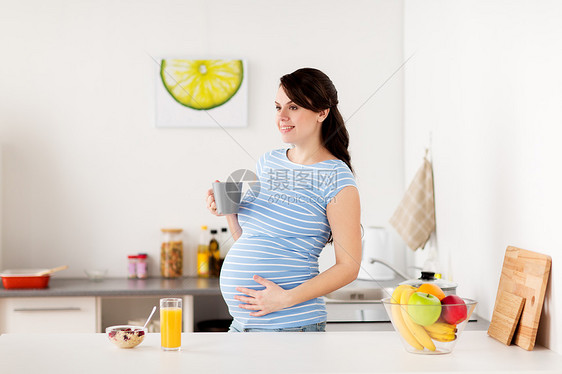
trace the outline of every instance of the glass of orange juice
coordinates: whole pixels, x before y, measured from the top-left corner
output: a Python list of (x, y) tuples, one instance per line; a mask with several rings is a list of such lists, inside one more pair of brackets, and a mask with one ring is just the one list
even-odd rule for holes
[(180, 349), (181, 345), (182, 319), (182, 298), (164, 298), (160, 300), (160, 318), (161, 340), (161, 346), (163, 350), (170, 351), (175, 351)]

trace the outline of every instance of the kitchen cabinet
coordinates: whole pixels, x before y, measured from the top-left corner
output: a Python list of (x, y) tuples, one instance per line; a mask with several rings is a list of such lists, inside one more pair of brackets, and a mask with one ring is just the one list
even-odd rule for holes
[[(154, 306), (158, 306), (160, 297), (170, 297), (170, 295), (160, 296), (66, 297), (14, 298), (0, 298), (0, 333), (81, 333), (104, 332), (106, 327), (114, 325), (127, 324), (132, 320), (145, 321)], [(192, 295), (181, 296), (183, 303), (183, 332), (193, 332), (198, 322), (208, 319), (229, 318), (224, 316), (227, 310), (220, 315), (222, 299), (198, 296), (196, 306)], [(159, 321), (159, 309), (151, 321)]]
[[(130, 320), (145, 320), (154, 305), (159, 305), (159, 298), (172, 297), (183, 298), (183, 332), (193, 332), (198, 321), (209, 319), (228, 318), (228, 312), (220, 294), (218, 279), (202, 279), (186, 277), (175, 279), (154, 278), (133, 280), (120, 278), (107, 279), (101, 282), (92, 282), (86, 279), (51, 279), (49, 287), (45, 289), (5, 289), (0, 286), (0, 334), (11, 332), (103, 332), (108, 325), (125, 324)], [(158, 319), (160, 315), (156, 314), (153, 318)]]
[(192, 295), (178, 296), (162, 295), (164, 296), (125, 296), (101, 297), (99, 298), (101, 317), (101, 327), (97, 332), (104, 332), (106, 327), (127, 324), (132, 320), (143, 321), (142, 324), (144, 324), (153, 307), (157, 305), (157, 310), (152, 319), (152, 323), (159, 320), (159, 298), (174, 297), (182, 298), (183, 305), (182, 308), (182, 332), (194, 332), (194, 298)]
[[(162, 297), (175, 297), (174, 296), (150, 296), (106, 297), (100, 298), (101, 310), (101, 331), (104, 332), (106, 327), (114, 325), (124, 324), (132, 320), (145, 321), (153, 307), (159, 305), (159, 299)], [(183, 311), (182, 315), (183, 327), (183, 332), (192, 332), (197, 331), (197, 324), (203, 321), (210, 320), (231, 319), (227, 307), (221, 295), (186, 295), (182, 297), (183, 301)], [(158, 308), (150, 324), (158, 324), (159, 320), (159, 311)]]
[(99, 330), (99, 313), (98, 308), (99, 304), (95, 297), (31, 297), (27, 298), (0, 298), (0, 333), (10, 333), (14, 332), (21, 333), (92, 333)]

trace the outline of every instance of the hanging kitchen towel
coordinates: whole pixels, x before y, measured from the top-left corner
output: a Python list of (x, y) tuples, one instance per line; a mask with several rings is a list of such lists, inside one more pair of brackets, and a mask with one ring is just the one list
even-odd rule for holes
[(425, 157), (423, 164), (417, 172), (400, 203), (389, 222), (395, 228), (398, 233), (406, 243), (410, 249), (415, 250), (424, 247), (435, 227), (435, 213), (433, 184), (432, 165)]

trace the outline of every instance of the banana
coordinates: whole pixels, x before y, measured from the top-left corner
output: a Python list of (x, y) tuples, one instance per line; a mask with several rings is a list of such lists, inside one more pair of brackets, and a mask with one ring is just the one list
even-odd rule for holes
[(423, 327), (429, 332), (433, 332), (439, 334), (456, 333), (457, 331), (456, 325), (449, 324), (444, 322), (437, 322), (430, 325)]
[[(417, 350), (423, 350), (424, 347), (419, 343), (405, 323), (401, 311), (401, 305), (391, 305), (392, 318), (395, 326), (398, 331), (407, 343), (409, 344)], [(408, 285), (399, 285), (394, 291), (391, 298), (391, 304), (400, 304), (400, 296), (403, 291), (407, 289), (414, 288)]]
[(426, 348), (431, 351), (435, 351), (436, 347), (429, 335), (423, 327), (413, 322), (406, 309), (410, 296), (416, 291), (413, 287), (410, 289), (404, 289), (400, 295), (401, 313), (406, 326), (407, 326), (412, 334), (420, 344)]
[(431, 338), (432, 339), (441, 342), (450, 342), (455, 340), (456, 338), (456, 334), (454, 333), (450, 334), (440, 334), (429, 332), (428, 334)]
[(391, 303), (394, 304), (400, 304), (400, 300), (402, 292), (405, 290), (412, 290), (416, 289), (412, 286), (408, 285), (403, 284), (405, 285), (400, 285), (394, 289), (393, 293), (391, 297)]
[(454, 325), (442, 322), (437, 322), (428, 326), (424, 326), (424, 328), (432, 339), (442, 342), (448, 342), (452, 341), (456, 339), (456, 334), (457, 330), (456, 325)]

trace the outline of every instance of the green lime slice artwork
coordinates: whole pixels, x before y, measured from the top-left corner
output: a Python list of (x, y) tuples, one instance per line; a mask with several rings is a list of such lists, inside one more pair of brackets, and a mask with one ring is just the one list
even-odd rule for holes
[(244, 79), (244, 65), (242, 60), (231, 60), (219, 59), (211, 60), (175, 59), (163, 59), (160, 68), (160, 77), (165, 88), (175, 101), (189, 108), (200, 111), (216, 108), (226, 103), (233, 98), (240, 88)]

